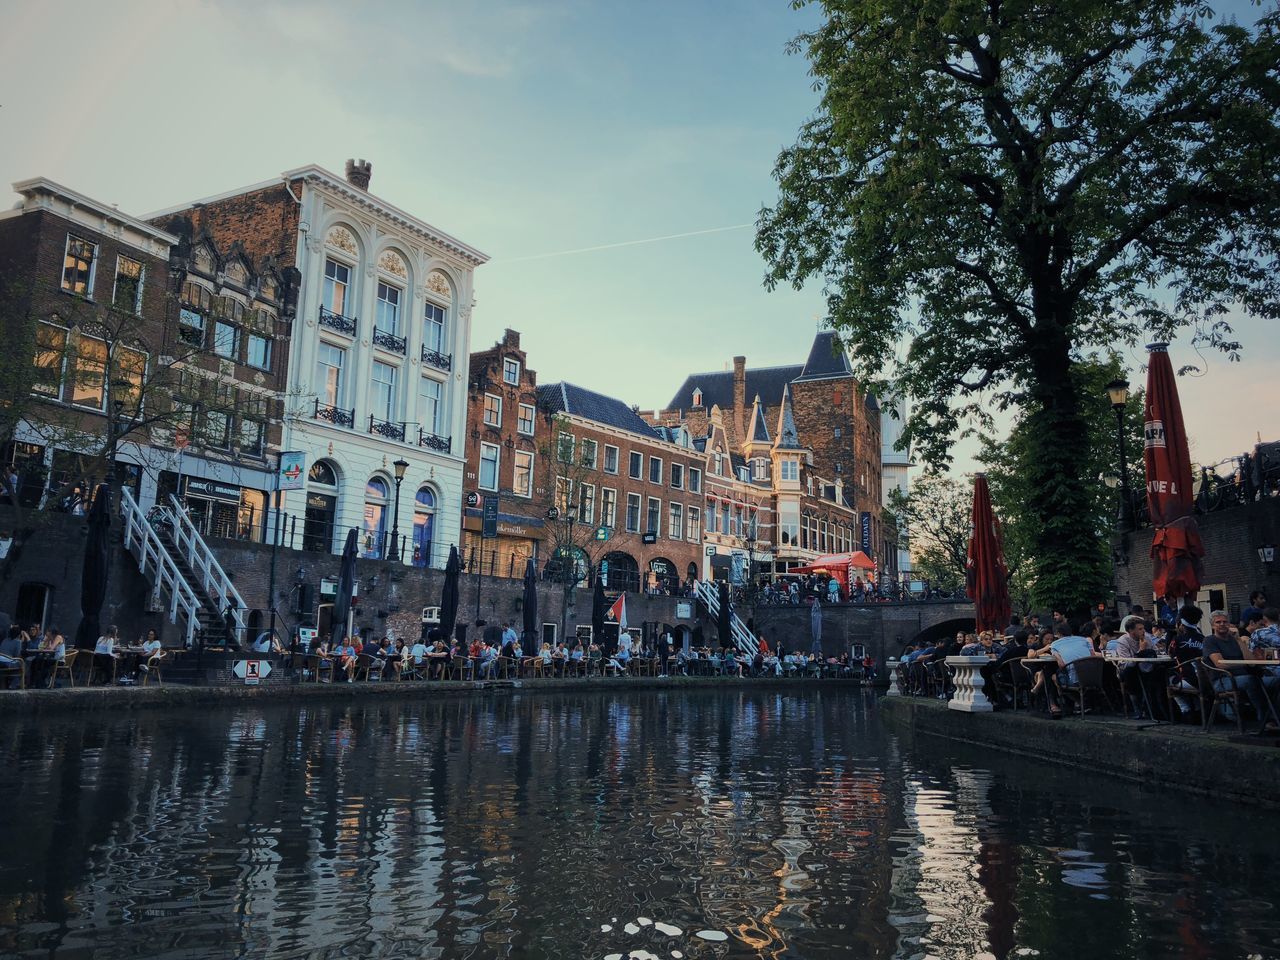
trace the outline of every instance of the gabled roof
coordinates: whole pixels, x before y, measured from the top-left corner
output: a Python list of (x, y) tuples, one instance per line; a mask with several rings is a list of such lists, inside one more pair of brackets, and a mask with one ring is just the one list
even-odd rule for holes
[(848, 377), (853, 377), (853, 372), (847, 356), (839, 344), (833, 331), (820, 331), (814, 339), (809, 355), (802, 372), (795, 380), (811, 380)]
[(779, 421), (774, 444), (774, 449), (803, 449), (799, 443), (798, 432), (795, 424), (790, 390), (788, 385), (783, 391), (779, 415)]
[(553, 412), (562, 412), (651, 438), (661, 439), (661, 435), (624, 402), (567, 382), (560, 382), (538, 386), (539, 405)]
[(756, 395), (753, 403), (750, 432), (750, 442), (770, 444), (771, 440), (765, 420), (760, 396)]
[[(665, 408), (689, 410), (692, 406), (694, 389), (701, 389), (703, 394), (703, 406), (709, 410), (715, 404), (723, 410), (733, 410), (733, 371), (718, 371), (693, 374), (687, 377)], [(800, 364), (746, 369), (746, 396), (760, 395), (767, 406), (774, 406), (779, 402), (784, 386), (800, 375), (803, 369)]]

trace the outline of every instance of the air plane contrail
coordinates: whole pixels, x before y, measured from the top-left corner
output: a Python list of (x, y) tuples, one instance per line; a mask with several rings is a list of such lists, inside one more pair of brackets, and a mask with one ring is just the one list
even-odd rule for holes
[(753, 223), (737, 224), (668, 235), (565, 250), (546, 253), (491, 261), (490, 265), (530, 261), (597, 251), (691, 237), (754, 227)]

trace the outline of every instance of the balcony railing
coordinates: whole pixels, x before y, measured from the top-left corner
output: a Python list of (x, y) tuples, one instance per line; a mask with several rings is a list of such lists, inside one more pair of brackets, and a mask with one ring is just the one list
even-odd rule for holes
[(418, 442), (419, 446), (427, 448), (444, 453), (451, 453), (451, 437), (443, 437), (427, 432), (420, 428), (419, 431)]
[(381, 420), (370, 414), (368, 429), (369, 434), (380, 436), (384, 438), (404, 442), (408, 425), (404, 422), (397, 422)]
[(441, 370), (450, 372), (452, 364), (452, 355), (448, 354), (444, 354), (423, 346), (421, 356), (422, 362)]
[(313, 415), (314, 419), (331, 423), (337, 426), (354, 427), (355, 408), (347, 409), (327, 404), (321, 404), (317, 398)]
[(406, 353), (406, 339), (376, 328), (373, 335), (373, 344), (391, 352), (398, 353), (402, 355)]
[(348, 336), (355, 337), (357, 330), (357, 318), (350, 318), (334, 312), (322, 306), (319, 309), (319, 324), (342, 333)]

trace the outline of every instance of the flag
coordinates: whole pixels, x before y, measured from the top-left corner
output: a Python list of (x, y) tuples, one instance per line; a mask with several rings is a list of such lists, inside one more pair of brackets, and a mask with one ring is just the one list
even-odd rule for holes
[(619, 595), (619, 597), (608, 610), (608, 616), (613, 620), (617, 622), (620, 633), (627, 629), (627, 618), (625, 600), (625, 594)]

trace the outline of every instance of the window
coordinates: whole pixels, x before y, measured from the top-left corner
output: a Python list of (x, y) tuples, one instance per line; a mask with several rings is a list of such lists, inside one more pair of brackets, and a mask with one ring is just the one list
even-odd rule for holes
[(375, 320), (375, 328), (382, 332), (393, 335), (398, 335), (399, 329), (399, 315), (401, 292), (398, 288), (380, 281), (377, 284), (377, 296)]
[(140, 311), (143, 274), (143, 266), (141, 262), (122, 256), (118, 256), (112, 300), (114, 307), (136, 315)]
[(633, 533), (639, 532), (640, 528), (641, 499), (640, 495), (628, 493), (627, 498), (626, 523), (626, 531)]
[(597, 441), (590, 439), (584, 438), (581, 443), (581, 465), (589, 469), (596, 469), (598, 445)]
[(784, 481), (798, 481), (799, 477), (798, 465), (798, 461), (791, 459), (784, 459), (781, 463), (780, 467), (781, 479)]
[(719, 532), (718, 527), (718, 515), (714, 505), (709, 504), (707, 510), (707, 532), (713, 534)]
[(104, 407), (108, 350), (106, 341), (82, 335), (76, 339), (70, 365), (69, 398), (64, 391), (64, 398), (74, 404), (100, 410)]
[(617, 491), (613, 489), (601, 487), (601, 525), (610, 528), (615, 527), (616, 523)]
[(731, 535), (737, 537), (741, 535), (742, 531), (742, 511), (741, 507), (735, 507), (731, 516)]
[(440, 382), (428, 377), (421, 377), (419, 383), (419, 417), (422, 428), (429, 434), (437, 435), (439, 431), (439, 418), (442, 387)]
[(794, 522), (783, 522), (781, 525), (781, 541), (782, 545), (796, 544), (798, 536), (798, 525)]
[(436, 496), (432, 489), (424, 486), (418, 490), (415, 496), (413, 524), (413, 551), (412, 562), (415, 567), (429, 567), (432, 557), (434, 515), (436, 504)]
[(585, 524), (593, 524), (595, 520), (595, 486), (590, 484), (580, 483), (578, 489), (578, 521)]
[(325, 263), (325, 276), (322, 295), (324, 307), (331, 312), (340, 315), (345, 315), (350, 274), (350, 269), (345, 265), (330, 259)]
[(517, 429), (520, 434), (528, 436), (533, 436), (535, 432), (535, 409), (533, 405), (520, 403), (518, 407), (518, 420)]
[(662, 483), (663, 465), (661, 458), (649, 457), (649, 472), (648, 477), (650, 482), (660, 484)]
[(345, 351), (330, 344), (322, 342), (318, 345), (316, 393), (321, 403), (331, 406), (338, 406), (342, 399), (342, 373), (345, 355)]
[(502, 411), (502, 398), (491, 394), (486, 393), (484, 397), (483, 408), (483, 421), (486, 426), (497, 427), (501, 427)]
[(239, 443), (240, 449), (243, 454), (257, 457), (262, 455), (264, 438), (264, 424), (250, 419), (242, 418), (240, 422)]
[(57, 399), (61, 391), (64, 356), (66, 351), (67, 333), (65, 329), (40, 322), (36, 329), (35, 376), (31, 392)]
[(668, 535), (669, 539), (676, 540), (683, 539), (683, 517), (684, 509), (682, 504), (673, 502), (669, 503), (669, 520)]
[(179, 337), (190, 346), (201, 347), (204, 341), (204, 329), (205, 319), (203, 314), (192, 309), (182, 308), (179, 313)]
[(573, 455), (575, 447), (575, 437), (571, 434), (561, 432), (557, 437), (557, 459), (562, 463), (568, 464), (573, 462)]
[(756, 458), (751, 461), (752, 478), (755, 480), (762, 480), (766, 479), (766, 465), (764, 460), (760, 458)]
[(834, 438), (838, 439), (842, 437), (842, 427), (834, 427)]
[(689, 473), (688, 488), (691, 493), (701, 493), (701, 487), (702, 471), (697, 468), (689, 467)]
[(559, 512), (567, 518), (568, 512), (573, 502), (573, 482), (571, 478), (557, 475), (553, 505)]
[(699, 541), (701, 538), (700, 526), (701, 522), (701, 513), (699, 508), (695, 507), (689, 507), (687, 511), (687, 524), (686, 533), (688, 541)]
[(97, 253), (97, 245), (69, 234), (67, 237), (61, 285), (62, 290), (92, 299), (92, 291)]
[(480, 488), (488, 490), (498, 490), (498, 476), (500, 457), (500, 448), (496, 444), (481, 443), (479, 483)]
[(374, 476), (367, 481), (362, 535), (363, 539), (361, 555), (367, 558), (378, 559), (383, 556), (386, 536), (388, 492), (388, 483), (380, 477)]
[(661, 532), (661, 501), (656, 498), (649, 498), (647, 504), (647, 511), (645, 533), (657, 534)]
[(638, 452), (631, 452), (629, 455), (629, 476), (633, 479), (641, 479), (643, 466), (643, 456)]
[(249, 332), (247, 339), (246, 361), (250, 366), (269, 371), (271, 366), (272, 342), (269, 338)]
[(240, 332), (238, 328), (221, 320), (216, 320), (214, 328), (214, 352), (221, 357), (234, 360), (238, 357), (239, 338)]
[(731, 513), (731, 507), (726, 503), (721, 505), (720, 520), (720, 532), (728, 536), (731, 532), (731, 523), (730, 519)]
[(375, 360), (372, 364), (372, 413), (376, 418), (394, 423), (397, 412), (396, 395), (396, 383), (398, 367)]
[(209, 410), (205, 413), (203, 439), (206, 446), (221, 449), (228, 449), (230, 445), (230, 418), (225, 412)]
[(508, 384), (518, 386), (520, 382), (520, 372), (521, 366), (519, 361), (513, 358), (504, 358), (503, 365), (503, 381)]
[(115, 366), (113, 400), (119, 400), (125, 404), (124, 413), (128, 416), (137, 416), (141, 411), (143, 385), (147, 369), (148, 358), (146, 353), (118, 346)]
[(722, 459), (719, 451), (714, 451), (712, 459), (712, 473), (718, 476), (722, 475)]
[(670, 484), (673, 489), (683, 489), (684, 483), (684, 469), (683, 465), (677, 463), (673, 463), (670, 468)]
[(424, 310), (424, 333), (423, 342), (426, 349), (440, 353), (444, 353), (445, 339), (445, 309), (437, 304), (426, 302)]
[(513, 493), (518, 496), (530, 498), (533, 492), (533, 476), (534, 454), (528, 451), (516, 451), (514, 454)]
[(619, 450), (616, 446), (606, 445), (605, 446), (603, 470), (607, 473), (612, 474), (617, 474), (619, 467)]

